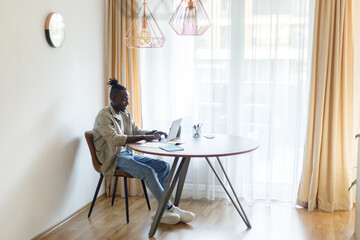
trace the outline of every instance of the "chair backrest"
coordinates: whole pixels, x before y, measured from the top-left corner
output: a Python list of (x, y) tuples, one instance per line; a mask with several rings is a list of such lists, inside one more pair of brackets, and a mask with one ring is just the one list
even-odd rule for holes
[(93, 139), (93, 131), (86, 131), (85, 133), (85, 137), (91, 154), (93, 166), (96, 171), (100, 173), (101, 173), (100, 170), (101, 164), (98, 160), (98, 159), (96, 155), (96, 151)]

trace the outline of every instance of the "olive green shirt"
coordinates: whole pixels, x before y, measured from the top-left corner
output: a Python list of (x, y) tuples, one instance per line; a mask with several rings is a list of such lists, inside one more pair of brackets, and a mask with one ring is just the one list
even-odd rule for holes
[(134, 122), (131, 118), (130, 114), (126, 109), (124, 112), (120, 112), (120, 114), (116, 114), (110, 103), (109, 106), (104, 107), (98, 114), (95, 120), (93, 131), (94, 132), (93, 137), (97, 157), (102, 165), (100, 169), (101, 173), (104, 175), (106, 180), (111, 180), (116, 169), (117, 164), (119, 157), (120, 152), (126, 150), (126, 146), (127, 136), (138, 135), (144, 135), (147, 131), (139, 128)]

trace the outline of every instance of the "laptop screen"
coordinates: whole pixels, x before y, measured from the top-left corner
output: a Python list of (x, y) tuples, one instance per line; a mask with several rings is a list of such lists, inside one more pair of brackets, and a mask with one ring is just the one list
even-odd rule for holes
[(172, 123), (168, 136), (166, 140), (169, 141), (171, 141), (175, 139), (177, 135), (178, 131), (179, 130), (182, 119), (181, 117), (180, 119), (174, 120)]

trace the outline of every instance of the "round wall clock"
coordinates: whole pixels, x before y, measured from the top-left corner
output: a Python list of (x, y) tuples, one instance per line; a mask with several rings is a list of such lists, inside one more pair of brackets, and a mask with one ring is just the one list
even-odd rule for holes
[(45, 24), (45, 32), (46, 38), (48, 42), (51, 47), (58, 48), (62, 46), (64, 42), (66, 33), (65, 29), (65, 25), (63, 19), (63, 18), (60, 14), (56, 13), (51, 13), (47, 16)]

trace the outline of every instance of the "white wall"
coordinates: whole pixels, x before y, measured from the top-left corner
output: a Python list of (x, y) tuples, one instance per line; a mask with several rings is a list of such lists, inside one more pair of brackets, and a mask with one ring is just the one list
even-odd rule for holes
[[(89, 151), (83, 136), (85, 130), (92, 129), (94, 118), (104, 103), (105, 56), (105, 0), (0, 0), (0, 165), (0, 239), (29, 239), (64, 219), (91, 201), (99, 177), (92, 168)], [(51, 12), (58, 12), (63, 16), (66, 26), (66, 39), (62, 48), (54, 49), (47, 44), (44, 33), (45, 17)]]

